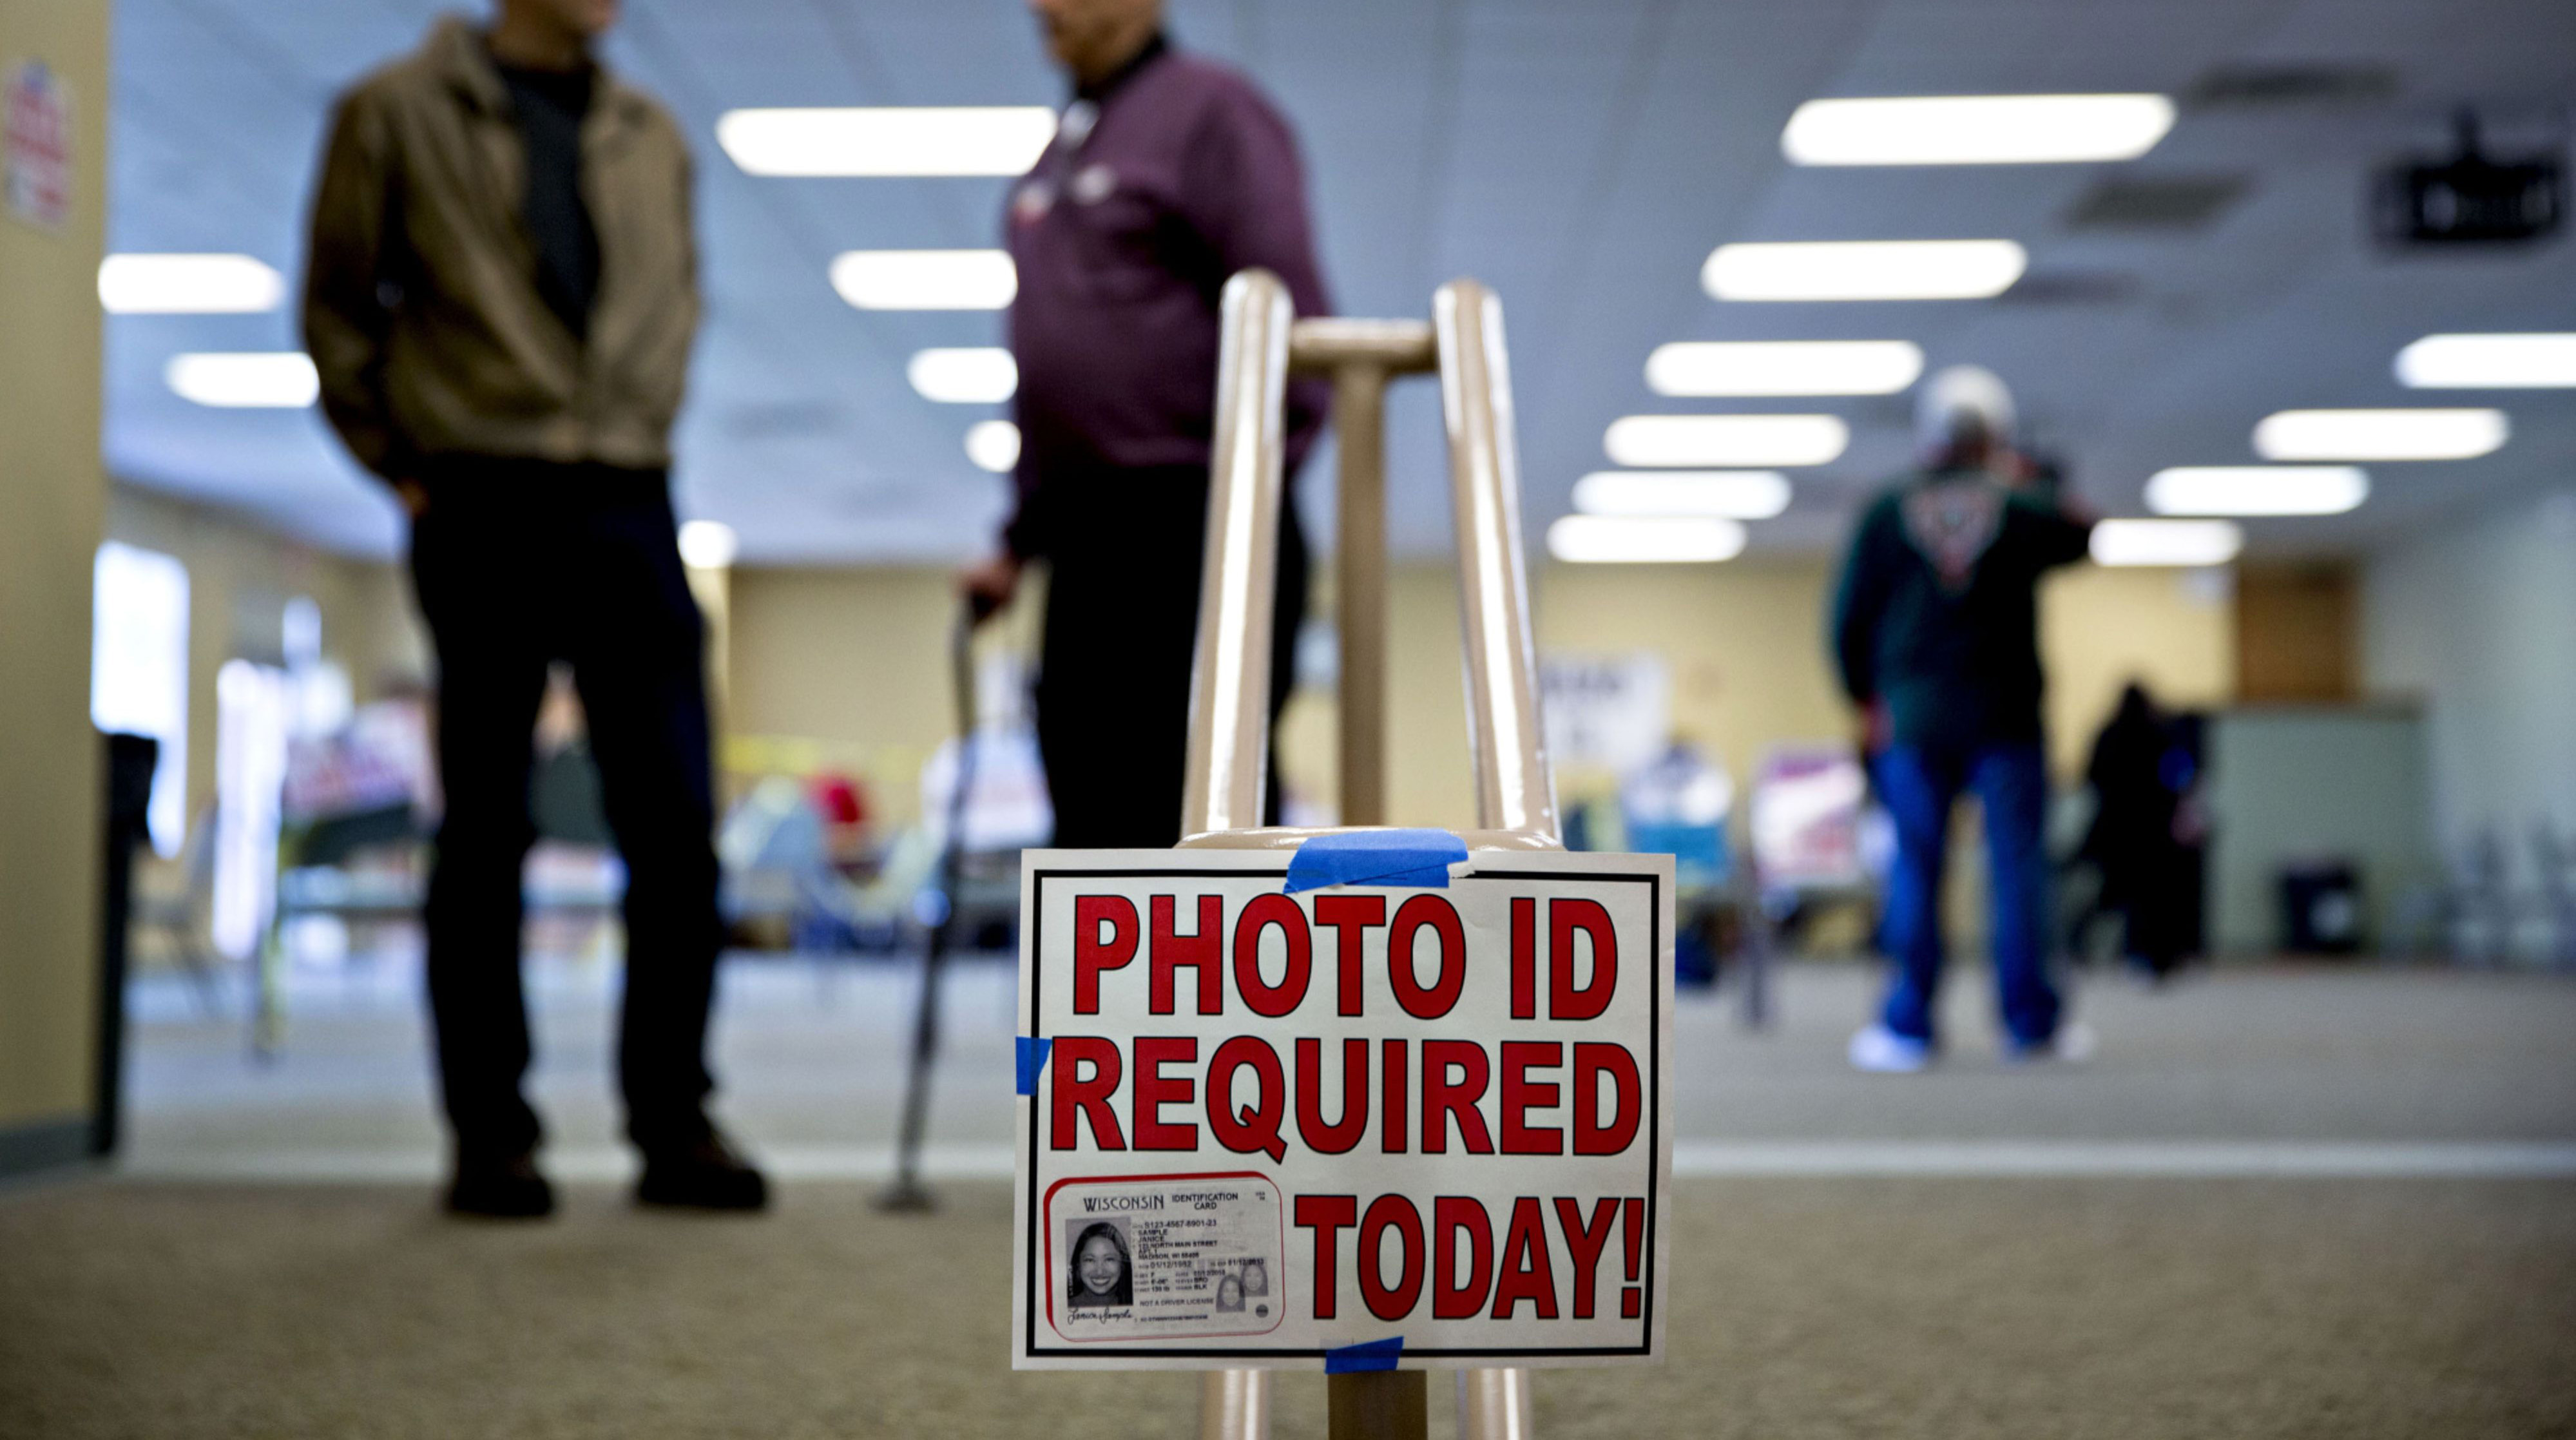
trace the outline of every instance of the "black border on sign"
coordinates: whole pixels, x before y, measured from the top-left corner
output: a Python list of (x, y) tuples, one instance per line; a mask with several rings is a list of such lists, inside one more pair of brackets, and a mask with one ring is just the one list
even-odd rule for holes
[[(1650, 966), (1655, 979), (1650, 991), (1649, 1097), (1647, 1130), (1653, 1150), (1647, 1171), (1645, 1205), (1647, 1233), (1642, 1243), (1641, 1327), (1645, 1342), (1632, 1346), (1405, 1348), (1408, 1357), (1491, 1359), (1651, 1356), (1657, 1281), (1655, 1258), (1660, 1218), (1657, 1187), (1661, 1168), (1661, 994), (1663, 990), (1660, 875), (1651, 872), (1478, 870), (1449, 882), (1459, 886), (1481, 880), (1643, 882), (1649, 889)], [(1238, 879), (1288, 873), (1285, 862), (1275, 871), (1259, 867), (1188, 869), (1046, 869), (1031, 872), (1031, 911), (1025, 922), (1030, 954), (1028, 979), (1032, 1030), (1040, 1023), (1042, 969), (1037, 965), (1046, 883), (1050, 879), (1170, 877)], [(1021, 1358), (1074, 1358), (1106, 1363), (1120, 1357), (1200, 1359), (1324, 1358), (1328, 1348), (1123, 1347), (1107, 1351), (1036, 1345), (1037, 1308), (1026, 1305)], [(1035, 1246), (1040, 1219), (1037, 1181), (1047, 1108), (1032, 1094), (1027, 1165), (1027, 1243)], [(1026, 1273), (1014, 1276), (1015, 1284), (1025, 1287)]]

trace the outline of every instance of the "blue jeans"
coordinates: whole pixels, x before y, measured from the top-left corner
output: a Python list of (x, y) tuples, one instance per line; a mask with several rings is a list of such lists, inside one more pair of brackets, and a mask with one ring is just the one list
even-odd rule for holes
[(1894, 822), (1898, 843), (1880, 936), (1893, 964), (1892, 982), (1882, 1010), (1882, 1022), (1897, 1035), (1933, 1043), (1934, 1014), (1945, 957), (1939, 907), (1952, 807), (1964, 789), (1981, 799), (1989, 856), (1994, 961), (2002, 1021), (2014, 1044), (2042, 1046), (2054, 1037), (2062, 1006), (2048, 968), (2049, 866), (2042, 839), (2049, 788), (2040, 748), (2035, 741), (1956, 750), (1899, 744), (1880, 754), (1874, 768), (1878, 788)]

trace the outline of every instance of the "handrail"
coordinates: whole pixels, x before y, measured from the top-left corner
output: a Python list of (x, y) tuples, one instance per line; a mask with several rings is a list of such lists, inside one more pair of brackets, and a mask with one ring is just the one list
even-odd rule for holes
[(1269, 739), (1269, 687), (1276, 559), (1283, 485), (1283, 408), (1292, 307), (1285, 284), (1271, 272), (1252, 268), (1229, 278), (1220, 297), (1223, 326), (1198, 628), (1193, 666), (1183, 832), (1242, 829), (1261, 824)]
[[(1459, 279), (1436, 291), (1433, 322), (1338, 318), (1294, 321), (1284, 283), (1258, 268), (1233, 275), (1219, 298), (1223, 325), (1199, 626), (1194, 653), (1183, 847), (1289, 849), (1327, 830), (1263, 826), (1276, 551), (1283, 500), (1283, 393), (1289, 370), (1332, 375), (1340, 452), (1343, 818), (1382, 822), (1384, 602), (1383, 390), (1393, 375), (1438, 370), (1458, 539), (1468, 710), (1481, 828), (1460, 832), (1472, 850), (1561, 849), (1553, 780), (1541, 727), (1520, 525), (1514, 414), (1499, 301), (1478, 281)], [(1464, 1371), (1457, 1386), (1461, 1440), (1529, 1440), (1529, 1388), (1525, 1370)], [(1202, 1388), (1202, 1440), (1264, 1440), (1268, 1432), (1267, 1375), (1257, 1370), (1211, 1371)]]
[(1433, 326), (1420, 320), (1320, 317), (1295, 322), (1290, 339), (1290, 362), (1293, 373), (1330, 373), (1353, 364), (1368, 364), (1391, 374), (1424, 373), (1437, 369), (1439, 358)]
[(1511, 390), (1499, 301), (1481, 283), (1462, 279), (1440, 287), (1434, 301), (1444, 419), (1448, 435), (1468, 676), (1469, 735), (1478, 779), (1478, 823), (1489, 828), (1560, 833), (1553, 783), (1540, 721), (1534, 646), (1528, 610), (1519, 515), (1519, 485)]
[[(1284, 387), (1297, 336), (1313, 363), (1351, 363), (1386, 374), (1421, 338), (1410, 322), (1340, 320), (1291, 322), (1286, 286), (1267, 270), (1237, 273), (1225, 286), (1209, 511), (1193, 672), (1183, 831), (1195, 839), (1258, 827), (1268, 758), (1268, 708), (1275, 558), (1283, 495)], [(1437, 291), (1432, 332), (1437, 352), (1458, 539), (1470, 734), (1481, 828), (1557, 838), (1560, 821), (1540, 722), (1519, 513), (1514, 415), (1499, 301), (1479, 282), (1460, 279)]]

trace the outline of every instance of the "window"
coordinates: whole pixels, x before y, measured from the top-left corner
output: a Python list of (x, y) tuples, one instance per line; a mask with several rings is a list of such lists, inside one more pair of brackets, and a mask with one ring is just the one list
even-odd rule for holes
[(150, 736), (160, 745), (146, 819), (154, 849), (163, 856), (176, 856), (184, 842), (186, 822), (189, 578), (185, 566), (174, 557), (110, 541), (98, 548), (94, 569), (92, 720), (99, 731)]

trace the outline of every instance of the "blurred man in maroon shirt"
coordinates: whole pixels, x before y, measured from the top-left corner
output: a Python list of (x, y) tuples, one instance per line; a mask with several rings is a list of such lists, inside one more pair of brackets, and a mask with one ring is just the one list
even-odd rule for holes
[[(1302, 317), (1329, 313), (1314, 252), (1296, 143), (1282, 117), (1243, 75), (1172, 48), (1161, 30), (1161, 0), (1030, 0), (1052, 53), (1076, 86), (1056, 138), (1010, 197), (1005, 225), (1019, 280), (1010, 333), (1019, 372), (1017, 502), (999, 553), (961, 576), (968, 594), (988, 607), (1008, 602), (1025, 561), (1044, 558), (1050, 570), (1037, 710), (1038, 733), (1056, 814), (1056, 844), (1072, 847), (1169, 846), (1179, 837), (1220, 332), (1218, 294), (1232, 273), (1258, 265), (1282, 276)], [(1305, 608), (1308, 553), (1292, 500), (1282, 518), (1270, 704), (1275, 722), (1293, 674), (1294, 639)], [(1321, 427), (1327, 390), (1311, 380), (1289, 387), (1287, 461), (1292, 474)]]

